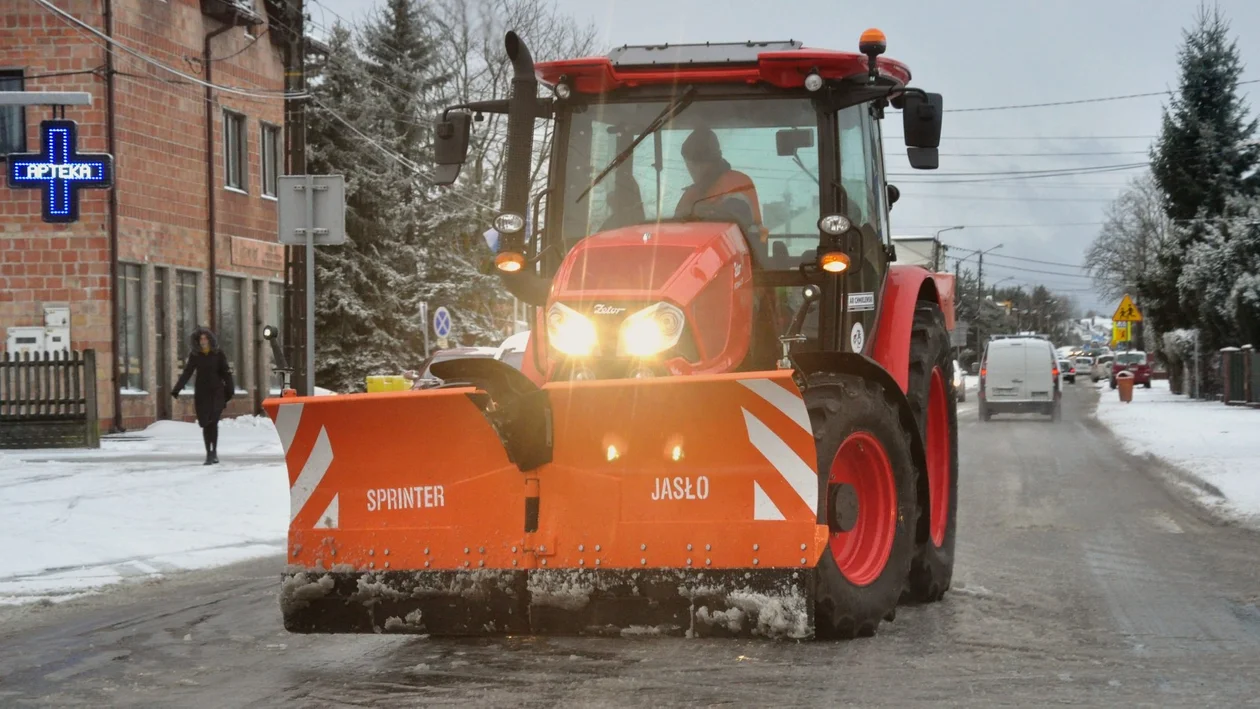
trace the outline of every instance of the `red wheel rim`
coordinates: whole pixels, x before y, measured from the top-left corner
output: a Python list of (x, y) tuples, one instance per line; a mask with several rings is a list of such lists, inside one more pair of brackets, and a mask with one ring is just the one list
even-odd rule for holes
[[(839, 448), (830, 470), (829, 483), (851, 485), (857, 499), (857, 516), (852, 528), (848, 532), (832, 530), (829, 542), (830, 550), (841, 573), (853, 584), (864, 587), (880, 577), (890, 555), (897, 526), (897, 498), (893, 470), (881, 441), (869, 432), (859, 431), (850, 435)], [(834, 503), (829, 493), (827, 505)]]
[(948, 409), (944, 376), (939, 368), (934, 368), (931, 377), (927, 415), (926, 444), (930, 506), (930, 535), (932, 543), (939, 548), (943, 543), (948, 519), (951, 458)]

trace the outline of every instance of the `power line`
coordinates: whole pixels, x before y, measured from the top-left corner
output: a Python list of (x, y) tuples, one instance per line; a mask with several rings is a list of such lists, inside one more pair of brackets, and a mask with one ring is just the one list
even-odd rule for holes
[[(944, 109), (944, 112), (974, 112), (1006, 110), (1049, 107), (1098, 103), (1161, 96), (1170, 96), (1173, 92), (1169, 90), (1109, 96), (1095, 98), (1023, 104), (1001, 105), (997, 106), (951, 109)], [(1253, 79), (1236, 82), (1238, 86), (1256, 83), (1260, 83), (1260, 79)]]
[[(1000, 140), (1019, 140), (1023, 141), (1046, 140), (1066, 140), (1075, 141), (1098, 140), (1133, 140), (1142, 139), (1146, 140), (1159, 138), (1159, 135), (1126, 135), (1097, 136), (1085, 135), (1063, 136), (965, 136), (943, 135), (941, 141), (952, 140), (983, 140), (987, 141)], [(884, 140), (904, 140), (904, 136), (898, 135), (883, 135)]]
[(31, 0), (59, 17), (63, 23), (94, 35), (108, 44), (136, 57), (142, 61), (162, 70), (178, 76), (190, 82), (226, 93), (230, 93), (260, 99), (289, 98), (306, 98), (308, 94), (290, 94), (283, 91), (252, 91), (230, 86), (220, 85), (205, 81), (170, 67), (148, 56), (121, 43), (52, 4), (49, 0)]
[[(1001, 263), (986, 264), (986, 265), (1009, 270), (1068, 278), (1077, 278), (1092, 281), (1094, 280), (1092, 276), (1085, 275), (1033, 269)], [(963, 258), (946, 256), (957, 261), (962, 261)]]
[[(1079, 222), (1075, 223), (1021, 224), (966, 224), (966, 229), (977, 229), (994, 228), (1011, 229), (1044, 228), (1074, 227), (1083, 226), (1101, 226), (1105, 222)], [(899, 228), (910, 229), (928, 230), (933, 231), (947, 227), (949, 225), (922, 225), (920, 226), (905, 226)]]
[(910, 193), (903, 191), (901, 198), (914, 200), (923, 199), (948, 199), (952, 201), (1033, 202), (1103, 203), (1111, 203), (1115, 199), (1105, 198), (1040, 197), (1002, 197), (946, 194)]
[(979, 178), (972, 179), (916, 180), (908, 180), (905, 184), (957, 184), (991, 182), (1002, 182), (1061, 177), (1068, 177), (1082, 175), (1100, 174), (1149, 167), (1146, 163), (1130, 166), (1114, 167), (1103, 169), (1082, 169), (1060, 172), (1056, 174), (1044, 174), (1018, 175), (1003, 177)]
[[(1053, 173), (1074, 173), (1078, 171), (1105, 171), (1111, 169), (1130, 169), (1138, 167), (1147, 167), (1150, 163), (1122, 163), (1118, 164), (1032, 170), (956, 172), (938, 172), (933, 174), (949, 177), (956, 176), (995, 176), (1018, 175), (1047, 175)], [(890, 172), (886, 174), (891, 177), (917, 175), (923, 175), (923, 172), (907, 173)]]
[[(1020, 261), (1045, 265), (1062, 266), (1072, 268), (1086, 269), (1078, 264), (1072, 264), (1022, 257), (1018, 257), (995, 253), (988, 253), (989, 258), (995, 258)], [(948, 249), (953, 248), (957, 248), (961, 249), (964, 248), (956, 245), (942, 243), (942, 246)], [(972, 228), (970, 224), (967, 228)]]

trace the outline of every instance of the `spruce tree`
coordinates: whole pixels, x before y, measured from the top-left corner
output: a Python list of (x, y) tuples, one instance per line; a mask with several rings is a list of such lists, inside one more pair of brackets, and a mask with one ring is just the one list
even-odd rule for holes
[(1159, 255), (1156, 272), (1139, 283), (1139, 291), (1146, 313), (1161, 331), (1194, 325), (1202, 309), (1194, 302), (1186, 302), (1179, 296), (1186, 292), (1177, 287), (1190, 247), (1204, 238), (1204, 225), (1222, 216), (1231, 197), (1256, 192), (1255, 168), (1260, 161), (1260, 149), (1246, 143), (1254, 136), (1257, 124), (1251, 119), (1237, 89), (1243, 69), (1236, 42), (1229, 37), (1229, 23), (1219, 9), (1200, 6), (1194, 28), (1183, 33), (1184, 41), (1179, 56), (1180, 77), (1177, 92), (1164, 112), (1160, 136), (1152, 152), (1152, 173), (1164, 196), (1166, 213), (1177, 225), (1176, 236)]

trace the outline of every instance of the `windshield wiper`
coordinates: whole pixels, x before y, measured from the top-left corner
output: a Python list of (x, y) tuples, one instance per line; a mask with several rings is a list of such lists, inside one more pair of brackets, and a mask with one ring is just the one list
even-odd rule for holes
[(643, 140), (654, 133), (670, 120), (678, 115), (690, 105), (694, 99), (697, 89), (693, 86), (689, 86), (686, 90), (660, 113), (653, 120), (646, 128), (595, 177), (591, 183), (575, 200), (575, 204), (579, 202), (610, 173), (623, 163)]

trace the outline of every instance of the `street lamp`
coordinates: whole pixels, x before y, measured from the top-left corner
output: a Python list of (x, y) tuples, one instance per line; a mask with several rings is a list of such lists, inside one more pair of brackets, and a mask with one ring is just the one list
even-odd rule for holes
[[(965, 228), (964, 226), (955, 226), (936, 231), (934, 237), (934, 242), (939, 245), (940, 243), (940, 235), (946, 232), (956, 230), (961, 230)], [(937, 262), (933, 264), (933, 271), (940, 271), (942, 263), (939, 263), (940, 256), (947, 248), (942, 245), (942, 247), (936, 256)]]

